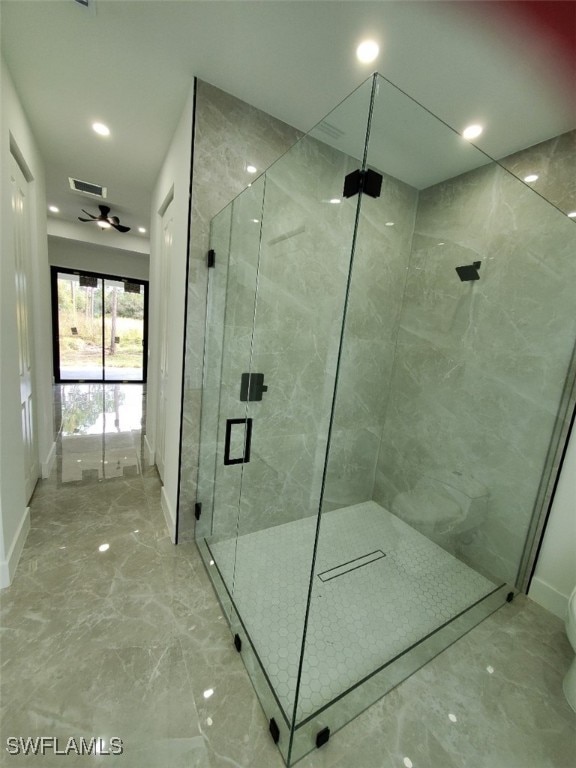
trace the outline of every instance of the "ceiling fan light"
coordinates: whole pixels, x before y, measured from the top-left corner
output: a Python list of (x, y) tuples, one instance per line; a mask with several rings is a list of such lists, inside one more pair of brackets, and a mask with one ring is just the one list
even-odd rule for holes
[(98, 134), (102, 136), (110, 136), (110, 129), (105, 124), (98, 122), (94, 122), (92, 125), (93, 130)]
[(108, 229), (113, 228), (122, 233), (130, 232), (130, 227), (121, 225), (118, 216), (110, 216), (110, 206), (100, 205), (99, 204), (100, 216), (94, 215), (84, 209), (80, 209), (90, 218), (77, 217), (82, 222), (94, 223), (102, 229)]

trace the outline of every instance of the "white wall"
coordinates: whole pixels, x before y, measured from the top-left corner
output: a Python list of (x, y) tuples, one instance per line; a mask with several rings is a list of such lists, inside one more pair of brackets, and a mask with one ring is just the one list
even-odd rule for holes
[(529, 597), (561, 618), (565, 617), (568, 599), (576, 584), (576, 431), (573, 431), (568, 447), (539, 556), (529, 592)]
[(148, 256), (150, 249), (149, 241), (145, 236), (117, 232), (113, 229), (103, 230), (93, 226), (62, 220), (53, 215), (49, 215), (47, 221), (48, 237), (52, 236), (95, 245), (130, 251), (134, 253), (140, 253)]
[(149, 280), (149, 255), (122, 249), (114, 248), (103, 245), (98, 245), (49, 235), (48, 240), (49, 265), (64, 268), (97, 272), (123, 277), (145, 280)]
[(160, 355), (160, 301), (159, 288), (163, 284), (161, 272), (161, 209), (172, 189), (173, 238), (170, 277), (170, 297), (168, 324), (170, 331), (168, 335), (167, 366), (169, 373), (166, 389), (167, 403), (165, 417), (165, 464), (162, 503), (171, 536), (175, 538), (179, 461), (180, 426), (185, 305), (186, 268), (188, 237), (190, 172), (192, 133), (193, 91), (192, 87), (154, 189), (150, 229), (150, 303), (148, 385), (146, 432), (146, 441), (150, 461), (154, 455), (157, 431), (158, 395), (158, 378)]
[(0, 177), (1, 189), (0, 238), (2, 258), (0, 262), (0, 356), (2, 363), (0, 367), (0, 517), (2, 534), (0, 544), (0, 586), (7, 586), (11, 581), (29, 526), (29, 511), (26, 506), (24, 487), (24, 454), (19, 406), (18, 345), (15, 297), (15, 274), (11, 212), (10, 153), (11, 142), (32, 177), (28, 190), (30, 211), (32, 269), (31, 302), (33, 309), (32, 325), (34, 345), (35, 425), (40, 465), (44, 476), (49, 474), (55, 455), (53, 424), (52, 367), (49, 274), (46, 228), (46, 202), (43, 164), (5, 62), (0, 60)]

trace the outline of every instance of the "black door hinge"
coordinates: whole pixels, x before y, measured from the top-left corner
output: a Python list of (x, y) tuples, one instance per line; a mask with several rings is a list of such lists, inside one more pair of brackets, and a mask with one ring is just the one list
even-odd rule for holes
[(330, 737), (330, 727), (326, 727), (318, 732), (316, 736), (316, 747), (319, 748), (328, 742)]
[(275, 744), (279, 742), (280, 735), (280, 731), (278, 726), (274, 718), (271, 718), (269, 722), (269, 731)]
[(198, 502), (194, 504), (194, 508), (195, 520), (199, 520), (201, 515), (202, 509), (202, 504)]
[(359, 169), (345, 176), (343, 195), (346, 198), (352, 197), (361, 191), (365, 194), (377, 199), (380, 196), (383, 178), (381, 174), (370, 169), (363, 171)]
[(212, 269), (215, 265), (215, 258), (216, 254), (214, 249), (210, 249), (207, 254), (207, 267)]

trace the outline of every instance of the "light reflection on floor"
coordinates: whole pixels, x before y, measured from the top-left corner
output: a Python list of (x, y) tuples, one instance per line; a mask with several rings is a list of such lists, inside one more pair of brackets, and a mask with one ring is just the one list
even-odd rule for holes
[(59, 461), (59, 474), (61, 482), (96, 482), (113, 478), (135, 476), (141, 473), (140, 453), (142, 434), (143, 406), (143, 385), (133, 384), (60, 384), (59, 403), (61, 418), (61, 437)]

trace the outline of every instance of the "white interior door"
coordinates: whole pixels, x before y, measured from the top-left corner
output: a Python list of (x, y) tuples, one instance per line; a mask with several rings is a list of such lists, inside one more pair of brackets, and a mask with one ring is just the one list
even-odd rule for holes
[(28, 191), (28, 184), (18, 164), (11, 158), (12, 213), (14, 240), (14, 252), (16, 284), (17, 325), (19, 356), (20, 401), (22, 430), (25, 456), (25, 470), (26, 500), (30, 500), (39, 475), (39, 465), (37, 455), (36, 437), (34, 425), (34, 403), (32, 353), (33, 346), (32, 327), (31, 283), (30, 218)]
[(158, 405), (156, 435), (156, 463), (160, 477), (164, 480), (165, 449), (167, 388), (168, 374), (168, 349), (169, 333), (168, 310), (170, 303), (171, 260), (173, 236), (173, 223), (172, 204), (169, 204), (162, 217), (161, 270), (161, 298), (160, 302), (161, 312), (160, 347), (160, 371), (158, 393)]

